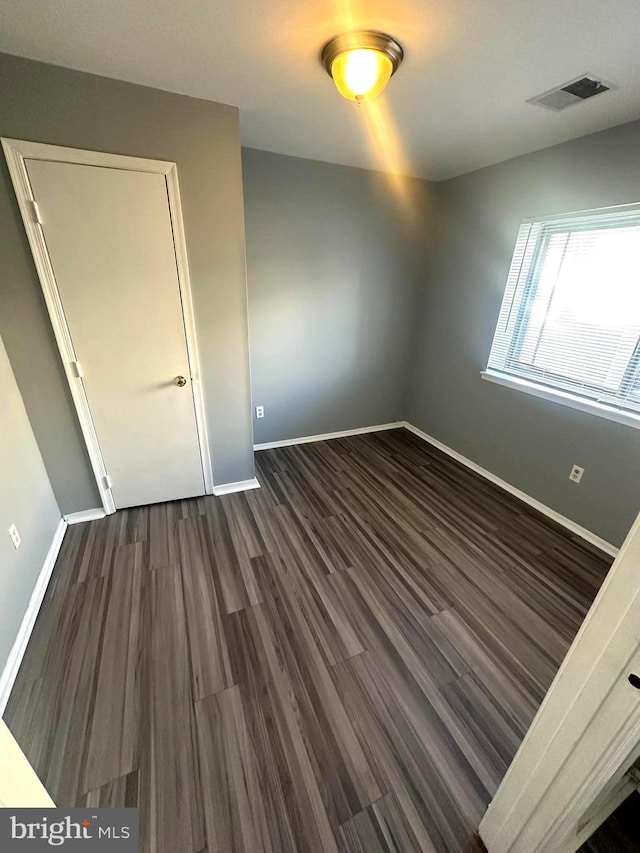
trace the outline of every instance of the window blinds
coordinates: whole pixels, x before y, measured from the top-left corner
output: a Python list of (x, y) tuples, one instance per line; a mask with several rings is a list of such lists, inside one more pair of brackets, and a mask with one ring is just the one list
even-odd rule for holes
[(640, 204), (533, 221), (523, 224), (520, 228), (488, 364), (488, 370), (520, 378), (625, 410), (640, 411)]

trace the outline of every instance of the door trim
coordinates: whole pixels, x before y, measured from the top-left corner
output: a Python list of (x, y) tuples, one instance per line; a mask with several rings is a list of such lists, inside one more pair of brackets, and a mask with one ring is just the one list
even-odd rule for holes
[(636, 689), (627, 682), (627, 674), (640, 671), (640, 635), (636, 624), (640, 601), (640, 580), (637, 569), (640, 559), (640, 515), (638, 516), (606, 577), (526, 735), (481, 822), (478, 832), (490, 853), (573, 853), (633, 788), (632, 780), (624, 776), (640, 756), (640, 706)]
[(108, 485), (107, 472), (92, 419), (82, 379), (76, 375), (74, 364), (77, 360), (43, 233), (26, 168), (26, 159), (51, 161), (152, 173), (164, 175), (174, 242), (174, 248), (193, 398), (199, 448), (206, 494), (213, 494), (213, 473), (207, 433), (206, 417), (187, 255), (176, 163), (57, 146), (2, 137), (1, 141), (56, 340), (105, 513), (112, 514), (116, 509), (111, 489)]

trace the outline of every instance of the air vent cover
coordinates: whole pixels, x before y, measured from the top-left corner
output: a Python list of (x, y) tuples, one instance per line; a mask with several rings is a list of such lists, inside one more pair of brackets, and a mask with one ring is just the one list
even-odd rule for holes
[(606, 83), (594, 75), (587, 74), (528, 100), (528, 102), (557, 111), (561, 110), (614, 88), (612, 84)]

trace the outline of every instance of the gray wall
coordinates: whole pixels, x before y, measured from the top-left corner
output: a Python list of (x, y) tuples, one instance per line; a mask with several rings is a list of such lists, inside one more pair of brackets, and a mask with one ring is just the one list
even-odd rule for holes
[[(52, 541), (61, 516), (1, 339), (0, 341), (0, 493), (0, 622), (0, 673), (2, 673), (15, 640), (37, 579)], [(15, 523), (22, 538), (22, 545), (16, 551), (7, 533), (11, 523)]]
[[(238, 111), (234, 108), (0, 54), (0, 135), (49, 143), (177, 162), (178, 169), (207, 410), (209, 435), (216, 484), (247, 479), (253, 476), (252, 439), (246, 309), (246, 291), (241, 168)], [(64, 514), (95, 507), (100, 503), (44, 304), (4, 159), (0, 157), (0, 241), (2, 256), (0, 329), (56, 496)]]
[(244, 149), (243, 156), (253, 402), (265, 406), (265, 419), (254, 421), (255, 442), (265, 442), (391, 422), (403, 417), (406, 378), (416, 287), (424, 269), (430, 221), (428, 184), (417, 180), (404, 183), (402, 200), (398, 201), (385, 176), (369, 171)]
[[(640, 201), (640, 122), (635, 122), (500, 164), (437, 185), (438, 208), (437, 251), (431, 275), (425, 277), (421, 313), (417, 325), (413, 376), (406, 417), (414, 424), (522, 490), (613, 543), (620, 544), (640, 508), (640, 430), (571, 409), (483, 381), (479, 372), (485, 369), (520, 221), (528, 217)], [(568, 475), (573, 462), (586, 468), (581, 484), (570, 483)]]

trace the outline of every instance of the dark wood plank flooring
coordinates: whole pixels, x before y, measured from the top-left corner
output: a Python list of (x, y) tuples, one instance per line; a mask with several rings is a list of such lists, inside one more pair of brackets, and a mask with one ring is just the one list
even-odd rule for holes
[(257, 453), (260, 490), (133, 509), (69, 529), (4, 718), (55, 800), (62, 805), (139, 805), (144, 850), (171, 853), (335, 853), (481, 850), (474, 832), (608, 569), (611, 560), (406, 431), (387, 432)]

